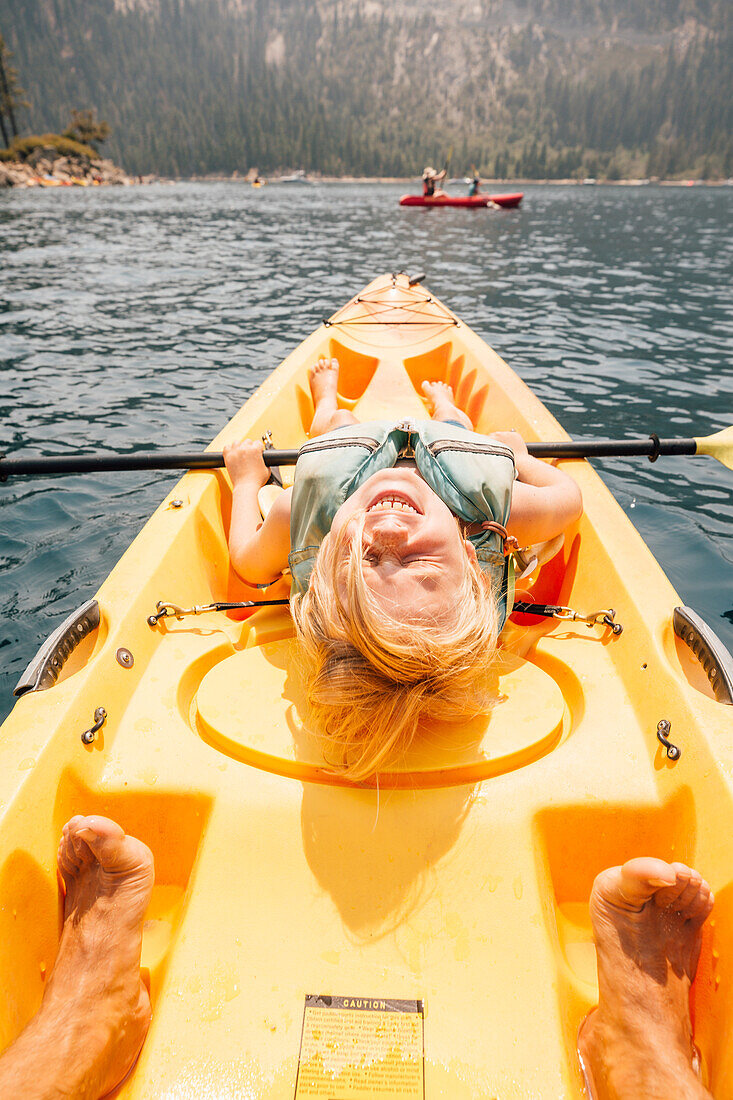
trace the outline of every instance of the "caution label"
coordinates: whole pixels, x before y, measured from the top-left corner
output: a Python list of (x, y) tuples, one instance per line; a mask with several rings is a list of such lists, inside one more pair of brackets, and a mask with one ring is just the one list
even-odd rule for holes
[(306, 995), (295, 1100), (402, 1100), (424, 1100), (424, 1017), (422, 1001), (338, 996)]

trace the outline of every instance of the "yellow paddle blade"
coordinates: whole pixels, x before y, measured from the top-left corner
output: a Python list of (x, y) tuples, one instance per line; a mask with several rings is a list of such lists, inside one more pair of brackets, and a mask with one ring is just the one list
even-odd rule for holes
[(707, 437), (695, 439), (697, 449), (695, 453), (708, 455), (714, 457), (729, 469), (733, 469), (733, 425)]

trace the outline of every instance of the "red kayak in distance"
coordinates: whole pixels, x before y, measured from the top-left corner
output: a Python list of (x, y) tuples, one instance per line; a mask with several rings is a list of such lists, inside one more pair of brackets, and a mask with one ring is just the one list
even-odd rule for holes
[(460, 207), (478, 208), (488, 206), (491, 202), (505, 209), (515, 208), (519, 206), (523, 198), (523, 192), (496, 195), (480, 194), (473, 196), (447, 196), (443, 197), (416, 195), (410, 194), (402, 196), (399, 201), (401, 206)]

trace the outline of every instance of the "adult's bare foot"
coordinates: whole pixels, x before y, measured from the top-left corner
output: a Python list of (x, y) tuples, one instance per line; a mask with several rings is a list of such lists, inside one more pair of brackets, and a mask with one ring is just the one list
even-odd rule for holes
[(314, 404), (314, 415), (310, 428), (310, 437), (318, 436), (341, 426), (356, 423), (356, 419), (349, 411), (338, 408), (337, 395), (339, 372), (340, 367), (337, 359), (321, 357), (315, 366), (310, 369), (308, 375), (311, 392)]
[(431, 418), (440, 421), (452, 420), (457, 421), (469, 430), (473, 430), (473, 425), (468, 415), (456, 406), (452, 388), (447, 383), (423, 381), (421, 388), (427, 403)]
[(104, 817), (74, 817), (65, 825), (57, 856), (59, 872), (65, 888), (64, 922), (58, 954), (39, 1011), (12, 1046), (0, 1058), (0, 1095), (28, 1100), (95, 1100), (106, 1095), (126, 1076), (138, 1056), (150, 1022), (150, 1001), (139, 974), (143, 918), (151, 895), (154, 874), (152, 853), (143, 843), (125, 834), (118, 824)]
[(699, 1081), (689, 1008), (689, 993), (698, 962), (702, 927), (713, 906), (712, 892), (699, 873), (682, 864), (644, 857), (604, 871), (596, 878), (589, 903), (597, 954), (600, 1004), (584, 1022), (577, 1042), (590, 1096), (597, 1100), (696, 1100), (711, 1096)]

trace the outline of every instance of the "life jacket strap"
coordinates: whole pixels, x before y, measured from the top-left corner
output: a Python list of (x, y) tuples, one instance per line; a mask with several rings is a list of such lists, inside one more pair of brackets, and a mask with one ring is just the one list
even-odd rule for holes
[(495, 521), (486, 521), (481, 524), (481, 530), (498, 533), (503, 541), (504, 554), (507, 555), (512, 552), (519, 550), (519, 544), (517, 540), (514, 536), (509, 535), (505, 526)]

